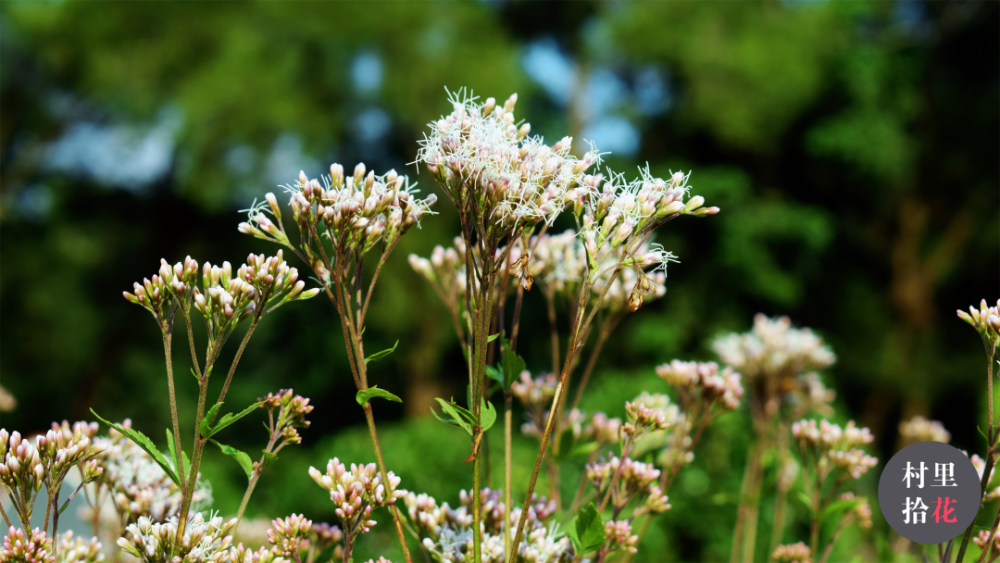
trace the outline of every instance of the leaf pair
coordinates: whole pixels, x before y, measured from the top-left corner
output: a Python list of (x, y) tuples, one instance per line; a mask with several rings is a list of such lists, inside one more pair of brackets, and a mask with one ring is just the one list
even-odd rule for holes
[[(453, 401), (446, 401), (440, 398), (436, 398), (447, 418), (440, 415), (432, 408), (432, 414), (439, 420), (447, 424), (463, 428), (470, 436), (474, 436), (474, 427), (477, 423), (476, 418), (471, 411), (459, 405)], [(478, 421), (482, 432), (487, 431), (496, 422), (497, 414), (491, 403), (481, 398), (480, 420)]]
[(236, 414), (230, 413), (225, 414), (213, 428), (210, 422), (216, 415), (223, 402), (217, 403), (210, 408), (205, 415), (200, 424), (199, 431), (203, 439), (208, 439), (229, 426), (248, 415), (256, 409), (260, 407), (265, 401), (260, 401), (251, 405), (242, 411)]
[(588, 506), (580, 511), (568, 525), (568, 534), (577, 554), (582, 555), (594, 552), (600, 549), (605, 539), (605, 530), (603, 520), (592, 501)]

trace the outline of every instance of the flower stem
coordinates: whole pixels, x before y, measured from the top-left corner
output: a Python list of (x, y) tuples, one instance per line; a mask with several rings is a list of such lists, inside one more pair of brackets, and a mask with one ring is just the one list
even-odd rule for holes
[[(583, 333), (589, 325), (604, 299), (608, 291), (621, 272), (622, 268), (620, 262), (606, 284), (602, 293), (593, 306), (594, 308), (585, 323), (586, 304), (590, 289), (592, 285), (588, 279), (587, 283), (582, 284), (573, 330), (571, 334), (568, 348), (560, 380), (556, 388), (542, 438), (533, 468), (522, 510), (522, 515), (527, 515), (529, 509), (542, 462), (546, 453), (554, 426), (557, 407), (563, 399), (565, 394), (565, 383), (577, 352), (579, 335)], [(514, 550), (520, 543), (526, 521), (526, 516), (522, 516), (518, 523), (518, 527), (514, 540)], [(514, 563), (514, 555), (513, 550), (508, 556), (508, 563)]]

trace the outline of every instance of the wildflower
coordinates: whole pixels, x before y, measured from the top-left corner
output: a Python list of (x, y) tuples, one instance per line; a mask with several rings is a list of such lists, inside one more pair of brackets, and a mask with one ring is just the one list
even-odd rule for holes
[(171, 563), (176, 560), (194, 563), (221, 563), (229, 559), (232, 540), (232, 532), (237, 522), (235, 518), (225, 522), (221, 517), (213, 517), (206, 521), (201, 513), (196, 513), (188, 522), (182, 539), (177, 537), (177, 517), (171, 518), (163, 523), (155, 523), (147, 517), (140, 517), (137, 522), (129, 525), (126, 529), (128, 535), (119, 539), (117, 543), (124, 551), (146, 563)]
[(453, 112), (430, 124), (430, 131), (422, 142), (418, 157), (457, 206), (463, 210), (467, 203), (473, 207), (467, 210), (468, 215), (487, 218), (497, 239), (504, 239), (517, 228), (541, 222), (551, 223), (568, 204), (572, 204), (580, 189), (587, 190), (582, 181), (587, 169), (599, 161), (599, 154), (591, 148), (580, 161), (571, 154), (572, 139), (567, 137), (551, 146), (545, 145), (540, 137), (529, 136), (530, 125), (517, 127), (513, 113), (517, 98), (516, 94), (511, 96), (501, 108), (492, 97), (481, 103), (461, 93), (451, 98)]
[(289, 558), (298, 559), (299, 553), (308, 549), (309, 545), (309, 537), (312, 527), (312, 521), (300, 515), (292, 515), (283, 519), (276, 519), (272, 521), (272, 529), (267, 531), (268, 543), (272, 545), (272, 551), (276, 554)]
[(975, 545), (982, 549), (986, 548), (987, 541), (990, 541), (991, 547), (990, 552), (990, 560), (994, 559), (998, 556), (1000, 556), (1000, 534), (993, 534), (992, 540), (990, 540), (990, 536), (991, 532), (988, 530), (981, 530), (972, 540)]
[(592, 416), (590, 424), (583, 431), (584, 436), (591, 437), (599, 444), (606, 444), (617, 443), (619, 439), (619, 432), (622, 423), (621, 419), (615, 418), (609, 418), (604, 413), (598, 412)]
[(532, 379), (530, 372), (526, 370), (520, 374), (519, 380), (511, 383), (511, 391), (520, 401), (529, 412), (537, 413), (549, 405), (558, 384), (558, 378), (556, 374), (549, 372), (543, 373)]
[[(274, 427), (270, 429), (272, 436), (282, 436), (282, 444), (278, 449), (284, 445), (301, 443), (301, 439), (295, 428), (308, 428), (311, 423), (304, 419), (306, 415), (312, 411), (314, 407), (309, 404), (310, 400), (296, 394), (290, 389), (282, 389), (277, 394), (271, 393), (257, 400), (262, 403), (260, 407), (269, 411), (269, 419)], [(278, 409), (278, 415), (276, 420), (273, 413), (274, 409)]]
[(290, 561), (263, 547), (261, 547), (256, 551), (246, 547), (240, 542), (236, 547), (232, 547), (228, 553), (220, 561), (224, 563), (291, 563)]
[(819, 465), (818, 470), (825, 471), (823, 459), (833, 467), (841, 469), (855, 480), (876, 465), (878, 460), (857, 447), (873, 442), (874, 438), (868, 428), (858, 428), (851, 420), (844, 429), (823, 419), (818, 423), (814, 420), (799, 420), (792, 425), (792, 436), (803, 450), (813, 454), (810, 458)]
[(52, 554), (52, 540), (48, 538), (44, 532), (36, 528), (26, 535), (23, 530), (11, 526), (0, 550), (0, 563), (54, 563), (55, 558)]
[(812, 563), (812, 559), (811, 552), (808, 546), (802, 542), (794, 544), (779, 545), (772, 554), (772, 558), (781, 563)]
[(392, 472), (388, 472), (388, 487), (383, 483), (375, 464), (362, 465), (352, 464), (349, 470), (335, 457), (329, 461), (325, 473), (321, 473), (313, 467), (309, 467), (309, 474), (317, 484), (330, 492), (330, 498), (337, 507), (335, 513), (346, 531), (358, 529), (363, 533), (368, 533), (376, 522), (370, 518), (372, 509), (389, 506), (406, 493), (397, 489), (400, 480)]
[(847, 492), (839, 495), (838, 499), (844, 501), (852, 501), (856, 500), (861, 501), (854, 505), (845, 517), (853, 517), (861, 528), (869, 530), (872, 526), (872, 522), (871, 518), (872, 514), (871, 508), (866, 499), (862, 497), (856, 497), (852, 492)]
[(984, 344), (989, 348), (995, 348), (1000, 340), (1000, 300), (997, 301), (997, 305), (993, 307), (988, 306), (984, 298), (980, 303), (978, 310), (973, 306), (970, 306), (968, 314), (960, 309), (957, 312), (958, 317), (968, 323), (980, 333), (984, 340)]
[(102, 546), (95, 536), (88, 540), (74, 535), (72, 531), (68, 531), (59, 537), (59, 547), (57, 552), (59, 561), (65, 563), (97, 563), (106, 559), (101, 551)]
[[(284, 186), (290, 197), (289, 205), (301, 236), (299, 249), (314, 268), (322, 256), (320, 234), (330, 241), (334, 256), (360, 255), (381, 244), (385, 247), (394, 246), (400, 236), (417, 224), (437, 199), (433, 194), (422, 200), (416, 198), (416, 192), (406, 176), (400, 176), (393, 169), (382, 176), (377, 176), (362, 163), (355, 167), (353, 175), (347, 177), (341, 164), (330, 165), (330, 175), (312, 180), (302, 171), (296, 183)], [(276, 197), (269, 193), (266, 197), (266, 204), (252, 206), (248, 211), (248, 221), (240, 224), (239, 229), (243, 233), (293, 248), (286, 234)]]
[(632, 535), (632, 528), (629, 520), (619, 520), (605, 522), (605, 538), (607, 542), (607, 553), (621, 550), (631, 553), (637, 552), (638, 535)]
[(792, 377), (804, 371), (821, 369), (832, 364), (835, 358), (831, 350), (808, 328), (796, 329), (791, 327), (790, 320), (784, 316), (773, 320), (759, 313), (755, 318), (753, 331), (743, 334), (730, 334), (714, 341), (713, 347), (723, 361), (737, 370), (749, 379), (779, 379)]
[(950, 442), (951, 434), (944, 427), (940, 421), (931, 421), (922, 416), (915, 416), (909, 420), (901, 422), (899, 426), (899, 431), (901, 436), (906, 442), (911, 443), (923, 441), (932, 441), (944, 443)]

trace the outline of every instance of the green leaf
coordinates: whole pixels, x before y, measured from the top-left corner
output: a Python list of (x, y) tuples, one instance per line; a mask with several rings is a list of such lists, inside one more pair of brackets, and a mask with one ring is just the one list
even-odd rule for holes
[(262, 405), (266, 401), (260, 401), (253, 404), (237, 414), (229, 413), (223, 416), (221, 420), (212, 428), (208, 434), (203, 437), (209, 438), (229, 426), (246, 416)]
[(568, 526), (568, 534), (578, 554), (582, 555), (596, 551), (603, 545), (605, 537), (604, 525), (593, 501), (586, 508), (582, 509)]
[(504, 380), (503, 382), (505, 390), (510, 388), (511, 384), (515, 381), (526, 368), (526, 362), (506, 345), (504, 352), (502, 362), (502, 367), (504, 375)]
[(382, 359), (390, 354), (395, 351), (399, 341), (397, 340), (395, 344), (389, 349), (378, 352), (364, 359), (366, 365), (369, 363), (377, 361)]
[(223, 403), (219, 402), (212, 406), (207, 412), (201, 422), (199, 430), (202, 437), (205, 438), (211, 435), (211, 426), (210, 422), (214, 419)]
[(820, 516), (820, 521), (823, 522), (828, 518), (842, 512), (853, 508), (865, 500), (862, 498), (850, 499), (838, 500), (831, 503), (823, 510)]
[(278, 457), (275, 453), (272, 453), (262, 449), (263, 455), (263, 461), (262, 468), (270, 465), (277, 461)]
[(805, 492), (801, 490), (796, 491), (797, 496), (800, 501), (811, 514), (813, 513), (812, 503), (812, 499)]
[(569, 454), (570, 457), (581, 456), (586, 456), (597, 450), (600, 446), (600, 443), (596, 442), (586, 442), (588, 443), (581, 444), (572, 449)]
[(492, 342), (497, 339), (500, 335), (498, 332), (497, 334), (491, 335), (487, 338), (487, 343)]
[[(441, 407), (442, 411), (448, 417), (442, 417), (432, 408), (432, 414), (439, 420), (448, 424), (461, 427), (471, 436), (474, 435), (473, 429), (477, 421), (472, 412), (465, 408), (451, 401), (446, 401), (440, 398), (436, 398)], [(497, 418), (497, 412), (490, 402), (482, 398), (481, 410), (480, 415), (481, 419), (479, 422), (483, 432), (492, 427)]]
[(487, 377), (495, 381), (501, 385), (501, 387), (505, 387), (504, 373), (502, 369), (493, 366), (487, 365), (485, 367)]
[(396, 402), (402, 403), (402, 400), (397, 396), (385, 390), (381, 389), (376, 386), (373, 386), (363, 391), (359, 391), (356, 396), (356, 400), (359, 405), (363, 406), (367, 405), (370, 399), (377, 397)]
[(224, 454), (232, 457), (236, 460), (246, 473), (248, 480), (252, 478), (253, 468), (253, 463), (249, 455), (230, 446), (222, 444), (215, 440), (209, 440), (213, 443), (217, 445)]
[[(171, 430), (167, 427), (166, 434), (169, 456), (169, 461), (174, 464), (176, 463), (177, 455), (175, 444), (174, 436)], [(190, 463), (185, 451), (181, 451), (181, 456), (182, 470), (180, 475), (186, 475), (190, 466)]]
[(497, 412), (490, 402), (482, 398), (482, 403), (480, 415), (482, 431), (485, 432), (491, 428), (497, 419)]
[(175, 484), (181, 486), (180, 480), (172, 465), (171, 465), (148, 437), (138, 430), (123, 427), (108, 421), (102, 418), (91, 408), (92, 413), (101, 422), (116, 430), (130, 439), (144, 451), (159, 465)]

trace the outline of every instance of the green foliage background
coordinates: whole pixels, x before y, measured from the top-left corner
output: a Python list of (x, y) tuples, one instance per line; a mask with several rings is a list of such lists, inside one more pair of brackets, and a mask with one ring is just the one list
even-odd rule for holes
[[(632, 126), (638, 150), (607, 156), (615, 169), (691, 170), (695, 191), (723, 210), (717, 217), (671, 223), (658, 240), (682, 259), (670, 268), (667, 297), (628, 318), (603, 358), (584, 407), (620, 416), (623, 402), (643, 390), (664, 391), (651, 367), (672, 359), (713, 359), (707, 341), (717, 333), (748, 330), (754, 312), (786, 316), (823, 334), (839, 357), (823, 378), (837, 390), (838, 421), (853, 418), (874, 430), (881, 460), (896, 451), (898, 421), (920, 413), (943, 421), (961, 449), (983, 450), (975, 428), (985, 418), (984, 365), (979, 341), (952, 311), (1000, 295), (998, 187), (998, 4), (969, 2), (788, 0), (783, 2), (212, 2), (3, 2), (0, 6), (0, 381), (18, 400), (17, 410), (1, 415), (4, 428), (41, 431), (53, 420), (86, 418), (89, 407), (159, 437), (168, 420), (160, 341), (147, 314), (118, 297), (132, 282), (156, 272), (159, 258), (241, 263), (247, 253), (275, 250), (236, 231), (240, 209), (274, 188), (273, 171), (320, 173), (331, 161), (405, 170), (433, 192), (433, 181), (411, 163), (426, 123), (449, 110), (443, 87), (501, 98), (519, 92), (518, 115), (551, 140), (568, 133), (580, 142), (593, 113), (588, 86), (614, 76), (626, 88), (604, 112)], [(466, 437), (426, 416), (434, 396), (461, 395), (462, 359), (442, 305), (406, 264), (407, 253), (427, 254), (459, 232), (445, 201), (420, 229), (405, 237), (382, 277), (366, 334), (373, 351), (400, 341), (398, 352), (371, 368), (371, 381), (403, 397), (404, 404), (377, 403), (387, 461), (409, 488), (455, 503), (459, 487), (469, 487)], [(228, 402), (235, 408), (281, 387), (292, 387), (317, 405), (302, 447), (289, 450), (259, 484), (249, 512), (274, 518), (293, 512), (332, 521), (331, 504), (305, 473), (335, 455), (346, 461), (372, 460), (332, 307), (319, 299), (284, 308), (257, 329)], [(722, 560), (727, 556), (749, 431), (744, 411), (714, 425), (670, 496), (673, 507), (645, 539), (637, 561)], [(113, 130), (123, 146), (132, 147), (165, 122), (168, 162), (152, 178), (114, 174), (135, 167), (126, 157), (95, 172), (85, 166), (104, 150), (99, 144), (77, 165), (60, 165), (54, 147), (79, 131)], [(214, 485), (215, 509), (234, 513), (243, 489), (241, 469), (211, 451), (204, 471)], [(528, 71), (527, 56), (537, 45), (555, 46), (577, 79), (555, 94)], [(848, 531), (832, 560), (889, 558), (887, 528), (878, 516), (872, 532)], [(523, 340), (528, 367), (539, 372), (548, 365), (548, 333)], [(650, 71), (665, 83), (659, 110), (644, 109), (638, 91)], [(396, 555), (388, 526), (368, 537), (358, 556)], [(250, 417), (232, 433), (232, 444), (251, 451), (265, 440)], [(526, 484), (535, 442), (517, 438), (515, 483)], [(373, 107), (389, 120), (375, 140), (357, 117)], [(196, 384), (180, 379), (182, 421), (192, 419)], [(528, 294), (525, 326), (544, 326), (540, 296)], [(794, 504), (786, 541), (805, 539), (804, 511)], [(376, 84), (359, 87), (358, 63), (375, 59), (380, 70)], [(274, 156), (287, 148), (301, 159), (277, 167)], [(875, 470), (858, 487), (874, 502)], [(497, 485), (500, 436), (493, 436), (493, 479)], [(578, 469), (565, 469), (566, 492), (575, 489)], [(767, 538), (770, 506), (765, 500), (760, 537)], [(177, 373), (187, 373), (185, 353), (176, 353)]]

